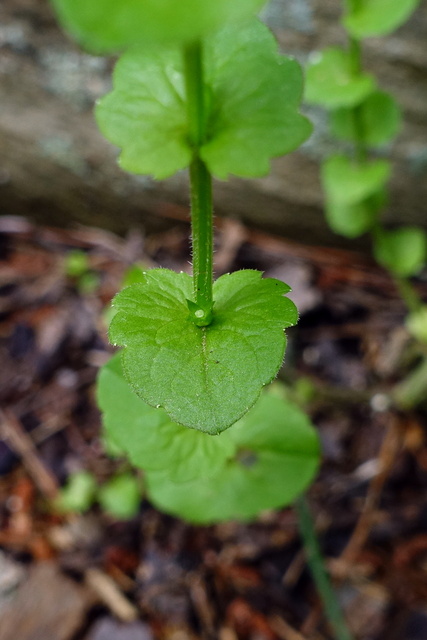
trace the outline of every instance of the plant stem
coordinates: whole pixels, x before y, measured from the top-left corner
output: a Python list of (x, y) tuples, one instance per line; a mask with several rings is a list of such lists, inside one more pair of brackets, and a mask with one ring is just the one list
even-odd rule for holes
[(212, 177), (205, 164), (200, 157), (199, 150), (205, 139), (206, 131), (206, 119), (204, 95), (205, 91), (203, 72), (203, 54), (201, 42), (197, 42), (186, 46), (184, 50), (184, 68), (187, 102), (189, 132), (190, 140), (194, 150), (193, 158), (190, 167), (191, 213), (193, 262), (193, 284), (196, 307), (193, 314), (193, 321), (201, 327), (211, 323), (213, 302), (212, 293), (213, 271), (213, 213), (212, 190)]
[(354, 640), (348, 628), (329, 577), (326, 570), (324, 560), (316, 533), (313, 519), (305, 496), (302, 496), (296, 501), (295, 506), (298, 518), (298, 523), (306, 554), (306, 558), (319, 595), (322, 601), (326, 616), (334, 633), (336, 640)]
[(205, 131), (205, 112), (204, 89), (203, 56), (202, 42), (196, 42), (185, 46), (183, 53), (184, 57), (184, 65), (185, 83), (187, 102), (187, 109), (190, 138), (191, 143), (197, 152), (204, 141)]
[(422, 301), (416, 290), (408, 278), (395, 276), (395, 283), (400, 295), (404, 302), (407, 308), (410, 313), (414, 313), (418, 311), (422, 305)]
[(427, 382), (427, 357), (424, 357), (415, 370), (408, 374), (401, 382), (397, 384), (393, 390), (392, 396), (394, 401), (400, 408), (408, 410), (413, 408), (425, 400), (426, 396)]
[(192, 235), (193, 259), (193, 278), (194, 294), (196, 303), (205, 312), (207, 320), (211, 315), (213, 304), (212, 292), (213, 272), (213, 225), (212, 202), (212, 180), (210, 174), (202, 160), (196, 154), (190, 166), (191, 199)]
[[(353, 123), (356, 139), (354, 145), (355, 160), (359, 164), (365, 163), (367, 159), (367, 147), (365, 141), (365, 135), (362, 111), (362, 107), (360, 105), (356, 105), (352, 110)], [(359, 40), (351, 37), (349, 41), (349, 48), (351, 71), (356, 76), (360, 74), (362, 70), (361, 45)]]

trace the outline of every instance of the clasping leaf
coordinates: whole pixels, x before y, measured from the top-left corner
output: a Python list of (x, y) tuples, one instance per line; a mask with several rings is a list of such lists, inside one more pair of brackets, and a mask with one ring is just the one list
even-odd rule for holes
[[(266, 26), (255, 18), (237, 28), (226, 27), (204, 41), (204, 68), (205, 72), (207, 124), (206, 139), (199, 152), (209, 171), (218, 178), (225, 179), (231, 174), (243, 177), (256, 177), (268, 174), (271, 158), (290, 152), (300, 145), (311, 133), (311, 123), (298, 112), (302, 96), (303, 81), (301, 69), (296, 61), (279, 54), (276, 41)], [(142, 48), (133, 48), (125, 53), (117, 63), (114, 73), (114, 89), (99, 102), (96, 111), (98, 124), (104, 136), (121, 149), (119, 163), (124, 170), (139, 174), (151, 174), (157, 179), (163, 179), (188, 166), (194, 153), (190, 140), (181, 51), (175, 48), (158, 51), (147, 51)]]
[(269, 278), (262, 280), (260, 272), (248, 270), (225, 275), (215, 281), (213, 289), (214, 308), (213, 321), (207, 326), (197, 327), (189, 316), (188, 300), (192, 299), (192, 278), (184, 273), (177, 273), (164, 269), (155, 269), (145, 273), (145, 282), (128, 287), (116, 296), (113, 303), (117, 311), (110, 328), (110, 341), (124, 347), (122, 359), (125, 376), (136, 393), (149, 405), (163, 407), (173, 421), (212, 434), (219, 433), (234, 423), (254, 404), (262, 388), (275, 377), (282, 363), (286, 344), (284, 329), (296, 323), (297, 312), (294, 304), (284, 296), (291, 289), (281, 281)]

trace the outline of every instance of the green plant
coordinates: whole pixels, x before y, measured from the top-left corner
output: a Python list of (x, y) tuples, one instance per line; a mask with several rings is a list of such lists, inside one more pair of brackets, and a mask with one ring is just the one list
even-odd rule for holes
[(66, 276), (76, 283), (78, 289), (83, 293), (91, 293), (95, 290), (99, 283), (99, 279), (96, 273), (91, 270), (90, 262), (87, 253), (78, 249), (69, 251), (65, 258), (64, 267)]
[(233, 518), (250, 519), (264, 509), (289, 504), (308, 486), (319, 464), (319, 447), (316, 433), (304, 413), (288, 401), (278, 386), (260, 395), (263, 388), (275, 378), (282, 362), (286, 345), (284, 330), (297, 322), (297, 309), (286, 296), (290, 288), (279, 280), (262, 278), (262, 273), (250, 270), (228, 274), (213, 282), (213, 231), (212, 176), (224, 180), (230, 175), (256, 177), (268, 174), (270, 159), (296, 149), (310, 135), (311, 125), (298, 111), (302, 95), (302, 74), (297, 62), (279, 54), (272, 33), (252, 14), (264, 3), (259, 0), (217, 0), (213, 5), (195, 0), (144, 0), (92, 0), (52, 0), (65, 26), (84, 46), (96, 52), (125, 51), (114, 69), (114, 90), (100, 101), (95, 112), (102, 133), (121, 150), (119, 162), (126, 171), (150, 174), (160, 180), (188, 167), (190, 180), (193, 263), (193, 276), (160, 268), (141, 273), (141, 281), (122, 290), (114, 300), (115, 313), (108, 333), (112, 344), (122, 346), (122, 352), (103, 367), (99, 377), (98, 398), (103, 414), (107, 439), (145, 470), (145, 484), (150, 499), (164, 510), (194, 522), (207, 523)]
[[(262, 279), (260, 273), (244, 271), (213, 280), (212, 175), (224, 179), (230, 174), (241, 176), (260, 176), (268, 172), (270, 158), (287, 152), (298, 146), (310, 133), (310, 123), (297, 112), (302, 92), (302, 76), (298, 63), (279, 54), (272, 34), (250, 13), (261, 3), (249, 0), (217, 6), (214, 12), (194, 0), (181, 3), (177, 16), (176, 2), (168, 1), (158, 12), (156, 3), (123, 2), (120, 6), (120, 34), (116, 33), (118, 16), (106, 0), (87, 4), (65, 0), (53, 2), (70, 30), (96, 50), (129, 46), (115, 67), (113, 91), (97, 104), (97, 120), (105, 136), (121, 148), (120, 165), (127, 170), (164, 178), (187, 166), (190, 171), (192, 214), (193, 277), (161, 269), (144, 273), (144, 283), (124, 289), (113, 301), (117, 311), (110, 328), (110, 340), (123, 348), (124, 374), (134, 390), (148, 405), (164, 407), (174, 421), (212, 434), (221, 432), (239, 419), (255, 402), (263, 386), (272, 381), (282, 362), (286, 342), (283, 330), (297, 321), (297, 312), (292, 302), (283, 296), (290, 288), (275, 279)], [(138, 36), (134, 24), (150, 24), (150, 44), (154, 37), (157, 45), (147, 49), (145, 27)], [(238, 27), (227, 22), (242, 14)], [(226, 19), (221, 29), (211, 30)]]
[(137, 478), (131, 472), (119, 472), (107, 481), (99, 485), (94, 475), (87, 471), (77, 471), (69, 475), (66, 485), (61, 489), (57, 498), (54, 502), (53, 506), (57, 511), (65, 513), (81, 513), (87, 511), (96, 503), (107, 513), (118, 519), (127, 519), (137, 515), (141, 498), (141, 488)]
[(398, 132), (401, 118), (399, 107), (391, 95), (379, 89), (375, 77), (363, 70), (362, 57), (362, 42), (364, 38), (388, 34), (402, 24), (417, 6), (419, 0), (387, 0), (383, 2), (376, 0), (345, 0), (342, 24), (348, 35), (348, 48), (332, 47), (314, 56), (307, 70), (306, 97), (307, 102), (320, 105), (327, 109), (330, 115), (330, 129), (335, 137), (350, 146), (350, 153), (334, 155), (326, 159), (322, 167), (321, 176), (325, 197), (325, 212), (328, 223), (334, 232), (352, 238), (370, 231), (373, 242), (373, 252), (377, 261), (396, 277), (403, 296), (412, 312), (419, 304), (407, 286), (402, 286), (401, 279), (416, 275), (425, 264), (427, 252), (427, 241), (425, 232), (421, 228), (407, 227), (389, 231), (382, 226), (379, 216), (387, 201), (387, 184), (391, 171), (390, 163), (372, 152), (391, 142)]

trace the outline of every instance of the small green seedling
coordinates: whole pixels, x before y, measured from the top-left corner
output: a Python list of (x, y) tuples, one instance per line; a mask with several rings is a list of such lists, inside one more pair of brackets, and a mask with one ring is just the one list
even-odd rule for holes
[(91, 270), (90, 262), (87, 253), (77, 249), (69, 252), (65, 258), (65, 274), (70, 278), (75, 281), (80, 292), (88, 294), (93, 292), (99, 284), (99, 279), (96, 273)]
[[(58, 498), (54, 502), (53, 506), (57, 511), (65, 513), (83, 513), (87, 511), (97, 502), (106, 513), (118, 519), (128, 519), (134, 517), (138, 512), (141, 499), (141, 491), (140, 482), (132, 473), (126, 472), (118, 473), (103, 484), (99, 485), (94, 475), (87, 471), (78, 471), (70, 475), (65, 486), (60, 490)], [(110, 441), (109, 446), (115, 446)]]
[(124, 520), (129, 519), (137, 515), (141, 500), (141, 486), (137, 479), (133, 474), (128, 472), (115, 475), (99, 487), (97, 494), (97, 500), (103, 511), (115, 518)]
[(97, 490), (97, 482), (93, 475), (87, 471), (78, 471), (69, 475), (66, 485), (61, 490), (53, 505), (56, 510), (66, 513), (69, 512), (82, 513), (88, 510), (94, 502)]

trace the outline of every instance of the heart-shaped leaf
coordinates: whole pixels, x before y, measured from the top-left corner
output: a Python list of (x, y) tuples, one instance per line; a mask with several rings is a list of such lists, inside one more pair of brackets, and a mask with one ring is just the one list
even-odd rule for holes
[(98, 378), (97, 391), (98, 404), (103, 414), (103, 424), (108, 444), (115, 445), (128, 456), (135, 466), (150, 471), (167, 472), (169, 478), (176, 482), (186, 482), (205, 475), (210, 476), (226, 465), (226, 460), (234, 455), (235, 446), (229, 435), (230, 431), (225, 432), (221, 438), (208, 436), (196, 430), (187, 428), (172, 422), (164, 410), (147, 405), (132, 389), (124, 378), (120, 354), (116, 354), (102, 367)]
[(353, 37), (360, 39), (372, 36), (378, 36), (387, 34), (393, 31), (407, 20), (411, 14), (419, 4), (420, 0), (361, 0), (356, 3), (347, 1), (349, 8), (348, 14), (344, 17), (343, 22), (345, 27)]
[(190, 320), (187, 301), (192, 298), (192, 280), (189, 275), (155, 268), (145, 274), (145, 283), (131, 286), (119, 293), (113, 303), (118, 311), (111, 323), (110, 338), (112, 342), (126, 347), (123, 352), (123, 367), (126, 378), (138, 395), (150, 405), (163, 407), (174, 422), (216, 435), (235, 422), (253, 405), (263, 386), (274, 378), (282, 363), (286, 341), (284, 329), (296, 323), (297, 313), (295, 305), (283, 295), (291, 290), (283, 282), (273, 279), (262, 279), (259, 272), (247, 270), (225, 275), (216, 281), (213, 288), (214, 314), (212, 323), (206, 327), (198, 327)]
[[(311, 126), (307, 119), (297, 112), (302, 93), (302, 75), (298, 62), (278, 54), (276, 41), (266, 26), (255, 19), (238, 29), (226, 28), (206, 40), (204, 62), (205, 71), (207, 124), (206, 141), (199, 151), (208, 168), (216, 177), (225, 178), (230, 174), (246, 177), (268, 174), (270, 158), (292, 151), (307, 138), (311, 131)], [(100, 101), (96, 110), (97, 121), (102, 132), (111, 142), (121, 148), (120, 164), (124, 170), (139, 174), (151, 174), (158, 179), (162, 179), (189, 165), (194, 151), (190, 143), (182, 58), (178, 50), (148, 51), (135, 48), (124, 54), (117, 64), (114, 73), (114, 90)]]
[(236, 454), (215, 475), (200, 478), (188, 483), (175, 483), (165, 474), (150, 472), (146, 473), (146, 482), (150, 500), (160, 509), (183, 518), (191, 522), (205, 524), (232, 519), (248, 520), (257, 516), (262, 510), (280, 507), (291, 503), (311, 482), (319, 466), (319, 442), (315, 431), (308, 418), (299, 408), (283, 398), (271, 392), (263, 394), (253, 409), (228, 431), (220, 435), (218, 440), (229, 434), (236, 446)]
[(215, 2), (203, 2), (197, 0), (51, 0), (64, 27), (85, 47), (98, 53), (114, 52), (138, 43), (173, 42), (182, 43), (196, 40), (209, 32), (222, 27), (224, 23), (237, 20), (250, 16), (261, 7), (265, 0), (215, 0)]
[(331, 47), (314, 56), (309, 64), (306, 73), (305, 100), (309, 103), (318, 104), (332, 110), (341, 107), (351, 107), (360, 104), (375, 88), (375, 80), (373, 76), (365, 73), (355, 72), (352, 68), (352, 61), (348, 51), (335, 47)]

